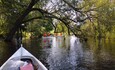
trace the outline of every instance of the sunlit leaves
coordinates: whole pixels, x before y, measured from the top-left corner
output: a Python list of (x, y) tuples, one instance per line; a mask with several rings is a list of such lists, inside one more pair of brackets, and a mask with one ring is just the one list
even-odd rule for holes
[(112, 30), (112, 26), (115, 25), (115, 18), (114, 20), (115, 16), (115, 12), (114, 14), (115, 11), (113, 6), (111, 2), (107, 1), (106, 0), (107, 3), (103, 5), (103, 6), (99, 8), (98, 13), (98, 20), (101, 24), (105, 26), (107, 28), (104, 30), (111, 31)]

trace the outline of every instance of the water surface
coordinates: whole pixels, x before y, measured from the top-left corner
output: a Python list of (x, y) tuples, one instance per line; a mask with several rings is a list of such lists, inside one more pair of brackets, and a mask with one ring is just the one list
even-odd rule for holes
[[(115, 44), (114, 40), (103, 40), (97, 41), (99, 40), (88, 39), (88, 41), (86, 42), (81, 42), (78, 40), (80, 39), (73, 36), (69, 37), (65, 37), (67, 38), (59, 37), (53, 37), (52, 39), (52, 43), (51, 45), (47, 47), (43, 47), (44, 41), (40, 39), (34, 40), (29, 40), (23, 41), (27, 43), (23, 45), (25, 46), (24, 47), (36, 57), (50, 70), (114, 70), (115, 68)], [(14, 53), (14, 49), (9, 46), (10, 45), (5, 43), (1, 41), (0, 42), (0, 65), (1, 65)], [(47, 46), (46, 44), (45, 46)]]

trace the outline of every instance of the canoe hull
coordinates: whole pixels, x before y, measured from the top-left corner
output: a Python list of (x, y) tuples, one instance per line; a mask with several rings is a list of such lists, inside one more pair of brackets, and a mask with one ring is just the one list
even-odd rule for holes
[(38, 69), (36, 70), (47, 70), (47, 68), (34, 56), (25, 49), (26, 48), (21, 47), (7, 60), (0, 68), (0, 70), (7, 70), (8, 66), (10, 65), (11, 66), (10, 62), (11, 64), (11, 60), (15, 61), (16, 60), (20, 60), (26, 58), (27, 58), (31, 59), (34, 65), (37, 66)]

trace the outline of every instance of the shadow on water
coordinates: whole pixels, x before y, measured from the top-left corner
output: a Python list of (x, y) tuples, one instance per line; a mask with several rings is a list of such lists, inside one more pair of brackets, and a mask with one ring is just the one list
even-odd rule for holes
[(98, 40), (95, 42), (91, 39), (87, 42), (89, 43), (83, 43), (84, 47), (83, 45), (84, 49), (84, 55), (83, 59), (84, 57), (83, 63), (84, 67), (85, 67), (89, 70), (114, 70), (115, 68), (115, 47), (114, 46), (115, 44), (113, 40), (111, 40), (111, 42), (107, 40), (102, 39)]
[[(101, 39), (102, 40), (96, 40), (89, 38), (87, 42), (80, 42), (78, 37), (73, 36), (69, 36), (67, 37), (51, 37), (50, 41), (51, 39), (50, 46), (48, 43), (49, 41), (48, 42), (41, 40), (43, 39), (29, 40), (25, 40), (24, 45), (25, 48), (36, 57), (50, 70), (114, 70), (115, 68), (115, 46), (114, 48), (115, 42), (113, 41)], [(7, 47), (8, 45), (6, 43), (2, 42), (0, 42), (0, 65), (2, 65), (13, 53), (12, 54), (12, 49)], [(46, 47), (43, 47), (44, 45), (45, 44)], [(46, 40), (45, 38), (44, 40)], [(44, 41), (45, 43), (43, 43)], [(48, 48), (47, 46), (48, 45)]]
[(12, 43), (7, 43), (3, 41), (0, 41), (0, 66), (13, 54), (16, 50), (15, 45)]

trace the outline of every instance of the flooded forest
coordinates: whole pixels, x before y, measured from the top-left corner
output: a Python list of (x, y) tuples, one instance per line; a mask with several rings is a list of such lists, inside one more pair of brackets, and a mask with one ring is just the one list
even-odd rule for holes
[[(94, 0), (0, 0), (0, 66), (1, 66), (0, 70), (4, 70), (5, 64), (7, 67), (7, 60), (14, 60), (9, 58), (21, 47), (25, 48), (28, 52), (32, 54), (32, 58), (33, 58), (38, 61), (30, 59), (34, 62), (31, 64), (37, 64), (37, 62), (38, 62), (38, 70), (40, 66), (41, 70), (114, 70), (115, 68), (115, 1), (113, 0), (98, 0), (100, 1)], [(23, 54), (28, 56), (30, 54)], [(22, 57), (22, 51), (21, 53), (20, 57), (21, 55)]]

